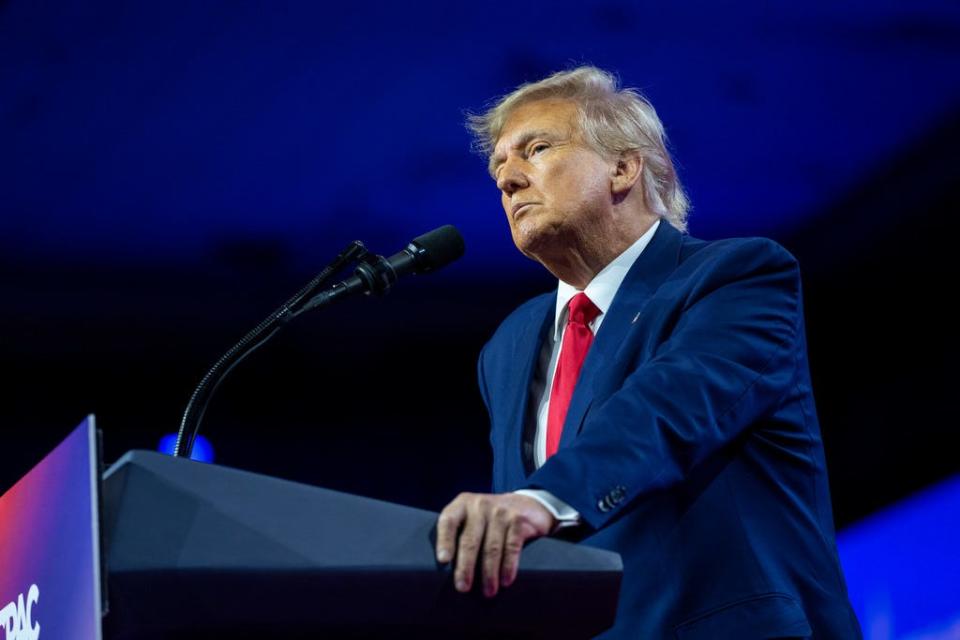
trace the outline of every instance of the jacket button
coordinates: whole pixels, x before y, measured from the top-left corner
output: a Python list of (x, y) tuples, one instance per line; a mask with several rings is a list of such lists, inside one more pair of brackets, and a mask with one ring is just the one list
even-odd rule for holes
[(609, 512), (613, 508), (609, 501), (609, 496), (605, 496), (605, 497), (598, 501), (597, 507), (600, 512), (605, 513)]

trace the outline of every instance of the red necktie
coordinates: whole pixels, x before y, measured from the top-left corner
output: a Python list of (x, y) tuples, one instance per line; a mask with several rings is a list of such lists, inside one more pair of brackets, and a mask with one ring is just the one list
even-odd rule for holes
[(584, 361), (594, 337), (589, 325), (601, 312), (583, 292), (575, 295), (568, 304), (568, 317), (553, 381), (548, 412), (546, 443), (546, 459), (557, 451), (572, 395)]

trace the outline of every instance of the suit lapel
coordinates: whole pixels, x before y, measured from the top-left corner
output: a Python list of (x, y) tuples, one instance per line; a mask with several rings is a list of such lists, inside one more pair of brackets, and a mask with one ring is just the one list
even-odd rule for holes
[(542, 305), (536, 305), (531, 311), (531, 316), (516, 335), (512, 354), (508, 355), (509, 360), (517, 363), (516, 376), (504, 391), (508, 395), (508, 402), (504, 405), (511, 412), (505, 416), (506, 436), (503, 443), (506, 448), (503, 459), (507, 461), (504, 471), (505, 475), (505, 487), (519, 486), (527, 476), (523, 456), (523, 442), (524, 428), (528, 414), (530, 390), (542, 346), (545, 333), (554, 323), (556, 296), (556, 292), (551, 296), (547, 297)]
[(594, 383), (596, 376), (612, 363), (629, 330), (649, 299), (678, 264), (679, 252), (682, 241), (682, 234), (663, 220), (648, 245), (637, 259), (622, 282), (600, 327), (584, 362), (566, 417), (559, 447), (563, 448), (570, 445), (582, 428), (584, 417), (594, 398)]

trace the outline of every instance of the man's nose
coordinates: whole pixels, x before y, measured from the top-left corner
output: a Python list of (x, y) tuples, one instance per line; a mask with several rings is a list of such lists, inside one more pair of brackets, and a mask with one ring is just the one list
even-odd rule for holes
[(502, 167), (497, 182), (497, 188), (507, 195), (511, 195), (518, 190), (522, 189), (529, 185), (528, 177), (515, 162), (507, 161)]

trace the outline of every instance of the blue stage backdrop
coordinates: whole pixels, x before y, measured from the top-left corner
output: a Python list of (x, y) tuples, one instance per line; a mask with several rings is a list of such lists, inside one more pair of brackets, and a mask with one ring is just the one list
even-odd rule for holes
[(225, 246), (252, 244), (281, 252), (315, 268), (345, 241), (361, 236), (382, 252), (392, 252), (400, 241), (445, 222), (457, 224), (470, 240), (469, 271), (511, 273), (523, 262), (511, 248), (496, 192), (480, 159), (469, 155), (462, 115), (522, 82), (583, 61), (611, 69), (651, 98), (665, 121), (695, 206), (691, 229), (700, 235), (783, 235), (828, 205), (949, 114), (960, 101), (960, 4), (951, 0), (896, 2), (812, 2), (777, 6), (762, 2), (525, 2), (520, 16), (475, 3), (326, 3), (210, 2), (185, 4), (12, 0), (0, 5), (0, 207), (0, 248), (6, 254), (112, 262), (194, 262)]
[(442, 273), (412, 279), (384, 300), (363, 299), (305, 318), (237, 368), (208, 407), (203, 427), (221, 464), (436, 510), (460, 490), (487, 490), (490, 464), (486, 418), (474, 381), (476, 355), (500, 321), (519, 303), (556, 283), (516, 251), (484, 160), (471, 152), (464, 117), (521, 83), (585, 62), (609, 69), (652, 99), (666, 125), (680, 171), (694, 204), (689, 227), (694, 236), (764, 235), (777, 239), (799, 258), (803, 271), (811, 369), (827, 454), (841, 553), (868, 640), (960, 638), (957, 547), (956, 363), (958, 359), (955, 244), (960, 196), (960, 2), (944, 0), (773, 3), (531, 1), (495, 4), (442, 2), (162, 2), (0, 0), (0, 359), (8, 375), (0, 389), (5, 439), (0, 491), (12, 485), (86, 414), (97, 413), (108, 463), (130, 448), (150, 448), (177, 427), (190, 391), (217, 357), (325, 265), (349, 240), (362, 239), (376, 252), (390, 254), (427, 229), (451, 222), (466, 236), (467, 256)]

